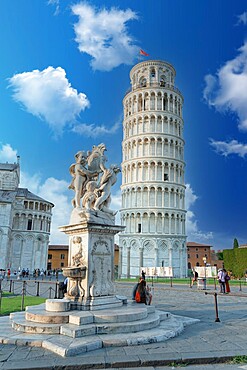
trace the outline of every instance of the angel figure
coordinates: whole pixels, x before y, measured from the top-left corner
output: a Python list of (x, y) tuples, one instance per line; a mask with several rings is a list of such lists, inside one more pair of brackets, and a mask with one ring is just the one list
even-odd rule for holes
[(76, 163), (71, 165), (69, 171), (73, 178), (71, 183), (69, 187), (69, 189), (73, 189), (75, 191), (75, 195), (73, 199), (72, 200), (72, 205), (76, 208), (81, 208), (80, 201), (86, 190), (86, 185), (90, 179), (95, 173), (96, 172), (91, 171), (86, 168), (87, 160), (87, 154), (83, 151), (78, 151), (75, 155)]
[(109, 206), (111, 201), (111, 187), (116, 183), (117, 179), (117, 173), (121, 172), (120, 171), (120, 168), (116, 165), (111, 165), (110, 168), (105, 170), (101, 178), (99, 187), (97, 191), (98, 191), (99, 196), (94, 205), (94, 209), (96, 210), (100, 210), (107, 213), (114, 215), (117, 213), (108, 208), (110, 207)]
[(95, 202), (98, 196), (97, 193), (97, 182), (95, 181), (89, 181), (86, 186), (86, 191), (82, 199), (82, 207), (88, 210), (93, 209)]

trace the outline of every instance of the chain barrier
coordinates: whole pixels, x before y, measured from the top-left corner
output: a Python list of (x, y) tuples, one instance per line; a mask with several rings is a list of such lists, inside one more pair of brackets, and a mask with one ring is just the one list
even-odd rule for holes
[[(0, 285), (0, 290), (3, 294), (4, 291), (14, 294), (12, 295), (23, 295), (23, 291), (25, 290), (25, 295), (34, 297), (35, 296), (40, 296), (45, 298), (48, 297), (51, 299), (53, 294), (51, 293), (54, 293), (54, 299), (58, 298), (59, 284), (60, 284), (57, 280), (55, 281), (33, 280), (35, 281), (17, 279), (17, 280), (10, 279), (6, 280), (0, 279), (1, 284)], [(41, 292), (41, 288), (45, 286), (45, 285), (49, 284), (49, 287), (45, 290)], [(51, 285), (55, 286), (56, 287), (52, 287)]]

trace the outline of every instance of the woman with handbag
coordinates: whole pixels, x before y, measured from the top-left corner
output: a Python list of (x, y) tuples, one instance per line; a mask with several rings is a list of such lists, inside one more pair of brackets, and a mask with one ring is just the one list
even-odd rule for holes
[(230, 276), (226, 270), (224, 268), (223, 270), (225, 273), (225, 287), (226, 293), (230, 293), (230, 286), (229, 284)]

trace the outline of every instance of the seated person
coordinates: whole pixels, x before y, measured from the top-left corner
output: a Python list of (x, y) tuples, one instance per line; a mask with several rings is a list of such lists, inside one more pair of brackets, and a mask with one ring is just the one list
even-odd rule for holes
[(135, 300), (135, 297), (137, 289), (139, 284), (143, 279), (141, 276), (139, 279), (139, 281), (134, 287), (132, 293), (132, 300)]
[(151, 288), (149, 288), (148, 284), (146, 287), (146, 304), (149, 305), (151, 304), (152, 300)]
[(135, 299), (137, 303), (145, 303), (146, 305), (150, 305), (152, 300), (152, 295), (150, 291), (150, 289), (147, 285), (145, 280), (141, 279), (141, 280), (138, 285), (136, 290)]

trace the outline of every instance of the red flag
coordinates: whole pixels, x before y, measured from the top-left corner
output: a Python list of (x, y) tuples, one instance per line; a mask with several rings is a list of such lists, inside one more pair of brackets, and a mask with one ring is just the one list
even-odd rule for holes
[(150, 55), (143, 50), (141, 48), (139, 54), (144, 56), (148, 56)]

